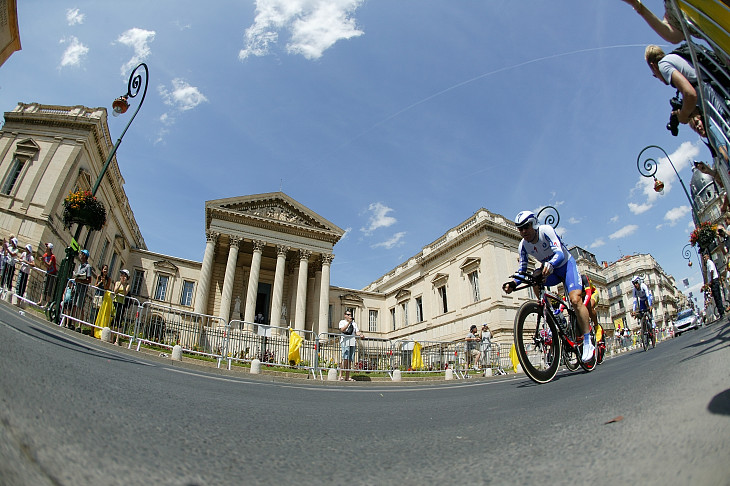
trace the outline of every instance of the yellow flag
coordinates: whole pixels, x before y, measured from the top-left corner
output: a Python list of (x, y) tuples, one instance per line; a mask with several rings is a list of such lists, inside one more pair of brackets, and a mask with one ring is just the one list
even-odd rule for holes
[(290, 329), (290, 339), (288, 359), (291, 364), (298, 365), (301, 360), (300, 355), (300, 350), (303, 340), (303, 338), (297, 334), (294, 330)]
[(412, 354), (411, 369), (416, 370), (424, 368), (424, 366), (421, 354), (421, 345), (415, 341)]
[(519, 366), (519, 361), (516, 349), (514, 342), (510, 348), (509, 357), (513, 365), (513, 369), (515, 369), (516, 371), (518, 364)]

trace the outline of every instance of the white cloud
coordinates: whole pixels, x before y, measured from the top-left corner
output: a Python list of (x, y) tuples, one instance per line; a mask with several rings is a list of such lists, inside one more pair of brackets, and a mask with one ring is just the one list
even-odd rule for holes
[(610, 218), (609, 222), (613, 223), (617, 223), (619, 221), (619, 217), (620, 216), (616, 215), (611, 218)]
[(671, 209), (665, 214), (664, 219), (669, 222), (669, 226), (675, 226), (680, 220), (684, 218), (689, 214), (691, 214), (691, 208), (688, 206), (681, 206), (676, 208)]
[(351, 233), (352, 229), (352, 227), (349, 227), (345, 229), (345, 231), (340, 240), (341, 241), (348, 237)]
[(117, 40), (120, 43), (133, 48), (134, 54), (130, 60), (121, 67), (122, 76), (127, 77), (130, 73), (139, 63), (143, 62), (149, 57), (151, 50), (148, 44), (153, 41), (156, 34), (154, 31), (150, 31), (138, 28), (132, 28), (121, 34)]
[(292, 34), (286, 48), (289, 53), (302, 55), (307, 59), (318, 59), (329, 48), (339, 40), (360, 36), (364, 33), (356, 27), (355, 20), (350, 16), (365, 0), (256, 0), (256, 17), (253, 25), (246, 29), (244, 37), (245, 47), (239, 53), (239, 59), (243, 60), (252, 55), (263, 56), (268, 54), (271, 46), (278, 41), (280, 31), (287, 30)]
[(573, 224), (578, 224), (582, 221), (580, 219), (573, 217), (572, 217), (568, 219), (568, 223)]
[(66, 17), (69, 27), (77, 24), (82, 24), (84, 20), (85, 14), (80, 13), (80, 9), (77, 8), (73, 9), (67, 9), (66, 13)]
[(372, 248), (382, 247), (386, 249), (391, 249), (396, 246), (399, 246), (403, 244), (403, 238), (406, 234), (406, 232), (398, 232), (393, 235), (389, 240), (372, 245)]
[(206, 97), (202, 94), (198, 88), (190, 85), (185, 81), (179, 78), (172, 79), (172, 91), (169, 91), (164, 85), (160, 85), (158, 90), (165, 104), (172, 106), (181, 111), (186, 111), (194, 108), (204, 102), (208, 101)]
[(600, 238), (599, 238), (589, 245), (589, 247), (590, 249), (597, 248), (604, 246), (606, 244), (604, 239)]
[(60, 41), (61, 44), (68, 43), (69, 45), (63, 53), (59, 68), (70, 66), (79, 66), (82, 60), (88, 52), (89, 48), (82, 44), (79, 39), (73, 36), (67, 38)]
[(629, 203), (628, 206), (630, 210), (633, 214), (641, 214), (645, 212), (651, 208), (654, 205), (649, 203), (641, 204)]
[(365, 235), (369, 235), (377, 229), (391, 226), (397, 222), (396, 218), (387, 215), (394, 210), (379, 202), (368, 205), (368, 211), (372, 213), (369, 219), (369, 224), (367, 228), (361, 228), (361, 230)]
[(638, 225), (628, 225), (609, 235), (609, 239), (618, 239), (626, 237), (632, 235), (638, 229)]

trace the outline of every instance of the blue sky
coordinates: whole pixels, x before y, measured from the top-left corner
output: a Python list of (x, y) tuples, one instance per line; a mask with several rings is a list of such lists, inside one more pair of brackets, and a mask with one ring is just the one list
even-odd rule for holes
[[(619, 0), (447, 1), (446, 0), (30, 1), (17, 2), (22, 47), (0, 68), (0, 109), (10, 111), (18, 103), (105, 106), (124, 92), (132, 67), (143, 61), (150, 66), (148, 96), (116, 154), (126, 183), (124, 186), (149, 250), (201, 261), (206, 238), (204, 237), (204, 201), (281, 190), (348, 232), (335, 247), (332, 284), (360, 289), (421, 250), (424, 247), (483, 207), (511, 218), (521, 210), (549, 205), (559, 207), (563, 240), (593, 252), (600, 262), (635, 253), (652, 253), (682, 290), (695, 290), (702, 280), (693, 254), (694, 267), (688, 268), (681, 249), (687, 242), (692, 219), (686, 197), (668, 163), (660, 163), (659, 176), (668, 187), (659, 197), (650, 188), (652, 180), (640, 177), (635, 163), (641, 148), (652, 144), (663, 146), (688, 185), (691, 159), (709, 160), (709, 152), (690, 129), (682, 125), (678, 138), (665, 130), (673, 90), (652, 77), (642, 58), (647, 43), (665, 44), (628, 5)], [(127, 122), (126, 117), (108, 118), (112, 137), (116, 140)], [(653, 11), (662, 13), (662, 1), (644, 2)], [(689, 278), (691, 289), (685, 289), (680, 281)]]

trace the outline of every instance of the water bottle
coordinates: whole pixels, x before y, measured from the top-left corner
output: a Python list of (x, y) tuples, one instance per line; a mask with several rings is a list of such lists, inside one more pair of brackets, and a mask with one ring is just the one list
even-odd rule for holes
[(555, 319), (561, 331), (561, 332), (565, 333), (568, 327), (568, 324), (563, 312), (558, 309), (554, 312)]

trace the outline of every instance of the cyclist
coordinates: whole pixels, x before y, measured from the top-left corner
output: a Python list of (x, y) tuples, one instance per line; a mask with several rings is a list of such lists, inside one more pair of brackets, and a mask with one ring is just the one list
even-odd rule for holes
[(652, 333), (654, 332), (655, 326), (652, 315), (653, 303), (653, 297), (651, 292), (643, 282), (640, 276), (635, 276), (632, 281), (634, 287), (633, 292), (634, 301), (633, 304), (632, 315), (636, 317), (637, 306), (640, 311), (648, 311), (651, 324), (652, 324)]
[[(519, 245), (520, 266), (518, 272), (524, 274), (527, 269), (529, 255), (542, 262), (542, 273), (547, 287), (563, 283), (573, 308), (576, 314), (581, 331), (584, 335), (582, 362), (589, 362), (593, 357), (595, 349), (590, 339), (590, 317), (582, 299), (582, 284), (575, 260), (554, 230), (550, 225), (539, 225), (535, 214), (530, 211), (522, 211), (515, 217), (515, 223), (522, 239)], [(503, 290), (509, 294), (516, 288), (519, 282), (515, 280), (503, 284)]]

